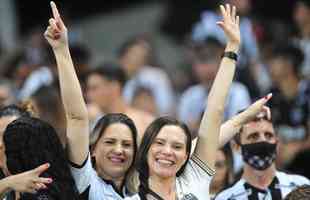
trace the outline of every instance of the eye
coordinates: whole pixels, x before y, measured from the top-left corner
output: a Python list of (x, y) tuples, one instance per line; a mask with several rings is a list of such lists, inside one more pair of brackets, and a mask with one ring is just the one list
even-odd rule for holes
[(250, 140), (257, 140), (259, 137), (258, 133), (254, 133), (248, 136), (249, 141)]
[(132, 147), (132, 143), (126, 142), (125, 141), (122, 145), (124, 146), (122, 147), (130, 148), (128, 147)]
[(173, 145), (173, 148), (179, 150), (183, 148), (183, 145)]
[(160, 140), (156, 140), (154, 143), (158, 145), (164, 145), (164, 142)]
[(116, 143), (112, 140), (105, 140), (104, 143), (107, 144), (113, 144)]
[(271, 139), (274, 138), (274, 134), (270, 132), (267, 132), (266, 131), (265, 136), (267, 139)]

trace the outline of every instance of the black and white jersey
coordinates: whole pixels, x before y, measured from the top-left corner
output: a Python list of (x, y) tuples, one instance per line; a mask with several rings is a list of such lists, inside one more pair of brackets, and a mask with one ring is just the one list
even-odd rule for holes
[(297, 187), (306, 184), (310, 185), (310, 180), (302, 176), (298, 175), (292, 175), (277, 171), (275, 176), (272, 182), (269, 187), (264, 190), (256, 188), (248, 183), (243, 179), (241, 179), (231, 187), (221, 192), (216, 196), (215, 200), (281, 200), (289, 193)]

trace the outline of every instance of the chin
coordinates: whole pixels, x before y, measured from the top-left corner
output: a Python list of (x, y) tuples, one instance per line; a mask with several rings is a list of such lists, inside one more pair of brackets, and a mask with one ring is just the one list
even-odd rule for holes
[(156, 176), (163, 178), (168, 178), (177, 176), (176, 175), (176, 171), (172, 170), (162, 169), (163, 170), (159, 170), (155, 171)]

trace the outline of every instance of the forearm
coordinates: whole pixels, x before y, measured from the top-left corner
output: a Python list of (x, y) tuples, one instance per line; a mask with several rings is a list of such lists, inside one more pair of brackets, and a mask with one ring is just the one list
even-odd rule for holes
[(61, 95), (65, 110), (66, 114), (69, 119), (88, 120), (87, 108), (85, 102), (83, 98), (82, 92), (79, 81), (77, 77), (71, 57), (69, 50), (69, 47), (57, 48), (54, 52), (56, 59), (59, 78), (60, 83)]
[(14, 176), (10, 176), (0, 180), (0, 199), (4, 198), (7, 193), (12, 190), (13, 190), (12, 183), (12, 179), (14, 179)]
[(221, 148), (227, 143), (239, 132), (242, 125), (241, 119), (239, 115), (237, 115), (227, 121), (223, 124), (222, 124), (220, 129), (219, 144), (219, 148)]
[[(199, 131), (199, 138), (195, 152), (199, 154), (199, 156), (202, 160), (207, 162), (212, 168), (214, 164), (216, 152), (218, 148), (220, 129), (224, 112), (225, 103), (228, 92), (233, 79), (234, 74), (236, 65), (235, 61), (229, 58), (223, 57), (220, 66), (215, 79), (212, 86), (208, 97), (206, 109), (203, 116), (200, 126)], [(238, 52), (238, 45), (228, 44), (226, 47), (225, 51), (229, 51)]]
[(58, 68), (59, 79), (60, 83), (61, 95), (64, 106), (67, 119), (67, 127), (68, 149), (68, 153), (69, 159), (73, 162), (77, 164), (83, 163), (86, 158), (88, 153), (89, 137), (89, 124), (87, 108), (85, 102), (83, 98), (82, 92), (73, 64), (68, 47), (65, 48), (54, 50)]

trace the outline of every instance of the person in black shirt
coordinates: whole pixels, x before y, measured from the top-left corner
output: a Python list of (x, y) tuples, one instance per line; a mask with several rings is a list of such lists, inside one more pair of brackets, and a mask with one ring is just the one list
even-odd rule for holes
[(310, 147), (310, 143), (308, 138), (310, 117), (310, 82), (301, 78), (300, 74), (300, 67), (304, 57), (302, 51), (292, 44), (282, 44), (280, 45), (276, 45), (273, 50), (273, 54), (269, 62), (270, 72), (274, 87), (271, 90), (273, 97), (269, 103), (272, 113), (272, 117), (276, 130), (279, 134), (281, 144), (279, 145), (281, 154), (279, 156), (278, 167), (284, 167), (289, 164), (296, 154), (305, 148)]

